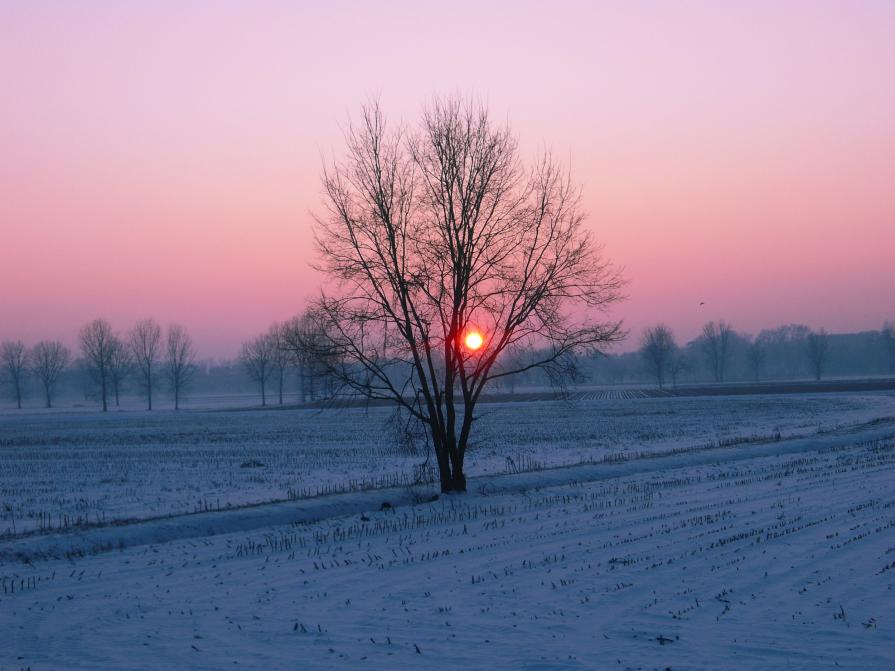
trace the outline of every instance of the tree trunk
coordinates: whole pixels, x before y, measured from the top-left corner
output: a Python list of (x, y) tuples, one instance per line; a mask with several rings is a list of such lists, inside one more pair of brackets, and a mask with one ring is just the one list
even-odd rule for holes
[(465, 475), (463, 471), (463, 455), (456, 445), (453, 448), (448, 450), (448, 458), (450, 466), (450, 473), (447, 482), (448, 487), (446, 489), (442, 484), (442, 491), (445, 493), (454, 492), (465, 493), (467, 488)]
[(442, 445), (436, 445), (435, 450), (439, 471), (439, 476), (442, 493), (447, 493), (453, 490), (450, 465), (447, 455)]
[(443, 492), (466, 492), (467, 488), (466, 477), (463, 471), (463, 456), (455, 450), (450, 453), (451, 473), (448, 489), (442, 489)]
[(465, 492), (467, 488), (466, 478), (463, 469), (465, 434), (469, 434), (464, 423), (459, 442), (451, 429), (440, 426), (436, 418), (430, 422), (430, 430), (439, 470), (439, 478), (442, 493), (452, 493)]
[(442, 468), (442, 460), (439, 458), (440, 481), (442, 493), (461, 493), (466, 492), (467, 487), (465, 474), (462, 471), (462, 463), (454, 457), (448, 455), (444, 455), (444, 465)]

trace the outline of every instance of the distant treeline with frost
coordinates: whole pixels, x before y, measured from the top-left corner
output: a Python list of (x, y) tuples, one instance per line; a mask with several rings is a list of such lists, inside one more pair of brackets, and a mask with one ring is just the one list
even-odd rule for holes
[[(887, 321), (880, 330), (837, 334), (811, 330), (804, 325), (792, 324), (762, 331), (756, 336), (740, 333), (724, 322), (708, 322), (699, 337), (679, 345), (670, 329), (660, 324), (630, 338), (640, 349), (621, 353), (594, 354), (577, 358), (572, 377), (557, 381), (541, 370), (533, 370), (496, 382), (491, 390), (500, 394), (559, 385), (566, 387), (597, 385), (678, 385), (733, 382), (767, 382), (812, 379), (881, 377), (895, 375), (895, 328)], [(259, 377), (265, 377), (267, 405), (300, 403), (324, 399), (339, 391), (304, 357), (282, 359), (277, 380), (275, 355), (271, 352), (270, 373), (258, 374), (258, 349), (266, 338), (276, 342), (277, 329), (289, 324), (278, 325), (247, 343), (239, 357), (231, 359), (200, 359), (194, 349), (180, 393), (192, 404), (201, 397), (203, 405), (250, 405), (261, 401)], [(17, 340), (0, 343), (0, 408), (47, 407), (51, 396), (53, 407), (93, 407), (102, 401), (96, 366), (83, 348), (73, 354), (58, 341), (44, 341), (30, 345)], [(141, 370), (135, 357), (126, 358), (109, 376), (108, 403), (114, 407), (138, 408), (146, 406), (145, 372)], [(160, 346), (155, 387), (158, 408), (173, 407), (174, 393), (166, 372), (169, 362)], [(128, 340), (124, 336), (114, 342), (109, 361), (115, 361), (115, 346), (124, 348)]]
[[(716, 382), (753, 382), (888, 376), (895, 374), (895, 328), (887, 321), (880, 330), (834, 334), (824, 330), (814, 331), (803, 325), (793, 324), (765, 330), (754, 336), (737, 332), (723, 322), (716, 324), (710, 322), (699, 337), (681, 345), (676, 344), (670, 330), (661, 325), (647, 329), (641, 336), (639, 350), (592, 359), (588, 371), (589, 377), (607, 384), (656, 384), (660, 376), (664, 385)], [(722, 348), (722, 336), (727, 338)]]

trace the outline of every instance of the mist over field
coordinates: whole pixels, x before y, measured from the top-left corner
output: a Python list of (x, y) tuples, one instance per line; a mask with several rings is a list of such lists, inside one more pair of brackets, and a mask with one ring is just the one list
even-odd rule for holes
[(895, 669), (895, 149), (895, 4), (881, 2), (695, 3), (532, 2), (384, 3), (46, 3), (11, 0), (0, 9), (0, 364), (0, 671), (197, 669), (516, 669), (530, 671), (613, 669)]

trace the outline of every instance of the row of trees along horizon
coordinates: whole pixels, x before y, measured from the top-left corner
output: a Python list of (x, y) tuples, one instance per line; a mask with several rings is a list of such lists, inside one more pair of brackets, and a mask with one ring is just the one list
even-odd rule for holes
[[(329, 371), (330, 367), (308, 343), (313, 337), (313, 323), (304, 315), (279, 323), (244, 343), (237, 358), (230, 360), (201, 360), (186, 328), (174, 323), (165, 330), (152, 318), (141, 320), (123, 334), (115, 331), (107, 321), (99, 318), (85, 325), (78, 334), (78, 358), (59, 340), (43, 340), (30, 347), (18, 339), (0, 343), (0, 365), (7, 398), (19, 409), (28, 398), (39, 398), (45, 408), (50, 408), (61, 390), (97, 403), (104, 411), (127, 395), (141, 397), (150, 411), (161, 394), (178, 410), (187, 392), (203, 394), (256, 392), (263, 407), (273, 398), (279, 406), (290, 400), (301, 403), (336, 397), (344, 392)], [(680, 345), (671, 329), (663, 323), (643, 329), (636, 351), (582, 357), (561, 381), (536, 369), (505, 378), (495, 390), (512, 393), (522, 388), (584, 384), (655, 384), (662, 388), (679, 384), (776, 381), (812, 378), (885, 375), (895, 373), (895, 324), (886, 321), (879, 331), (837, 334), (795, 323), (764, 330), (753, 336), (735, 331), (729, 321), (707, 322), (697, 338)], [(515, 352), (513, 366), (518, 368), (521, 352)]]
[(697, 338), (681, 346), (668, 326), (662, 323), (643, 330), (637, 353), (649, 374), (660, 388), (668, 384), (676, 386), (681, 379), (692, 379), (693, 371), (701, 371), (702, 379), (717, 383), (734, 380), (738, 381), (787, 380), (808, 377), (820, 380), (826, 376), (847, 376), (895, 373), (895, 325), (886, 321), (879, 331), (845, 334), (831, 334), (824, 328), (813, 330), (802, 324), (791, 324), (760, 331), (756, 337), (736, 332), (730, 323), (723, 320), (707, 322)]
[(0, 381), (5, 387), (8, 396), (20, 410), (24, 400), (33, 396), (40, 398), (45, 408), (51, 408), (61, 390), (82, 394), (85, 400), (94, 401), (106, 412), (112, 403), (118, 408), (124, 395), (136, 395), (144, 399), (146, 409), (152, 411), (157, 398), (163, 393), (175, 410), (179, 409), (187, 391), (211, 392), (224, 390), (243, 391), (247, 380), (260, 384), (262, 404), (266, 405), (269, 385), (276, 384), (279, 403), (283, 404), (288, 379), (296, 373), (301, 381), (299, 399), (305, 401), (335, 394), (334, 386), (325, 384), (323, 371), (312, 362), (307, 362), (298, 349), (297, 334), (306, 329), (300, 318), (273, 324), (268, 331), (244, 343), (237, 361), (199, 361), (197, 350), (187, 329), (180, 324), (170, 324), (165, 331), (152, 317), (139, 321), (125, 333), (117, 332), (105, 319), (96, 319), (83, 326), (78, 334), (77, 358), (73, 357), (71, 350), (58, 340), (43, 340), (30, 347), (20, 340), (0, 342)]

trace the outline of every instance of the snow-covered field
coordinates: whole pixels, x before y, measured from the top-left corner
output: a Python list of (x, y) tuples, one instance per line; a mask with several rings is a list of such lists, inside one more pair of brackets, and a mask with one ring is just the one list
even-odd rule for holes
[[(128, 412), (5, 413), (0, 418), (0, 539), (33, 531), (205, 510), (413, 481), (415, 468), (425, 461), (425, 454), (409, 454), (400, 447), (390, 410), (384, 408), (323, 410)], [(481, 418), (467, 462), (471, 475), (503, 473), (716, 444), (738, 443), (779, 436), (808, 435), (837, 427), (895, 415), (895, 396), (890, 393), (687, 398), (652, 398), (489, 404), (480, 406)]]
[[(895, 421), (885, 421), (799, 440), (783, 440), (520, 475), (482, 476), (474, 480), (471, 493), (419, 504), (378, 510), (378, 502), (403, 490), (332, 497), (337, 514), (314, 522), (279, 523), (283, 506), (323, 506), (324, 499), (249, 509), (260, 527), (208, 536), (201, 519), (239, 519), (240, 511), (205, 513), (108, 529), (128, 540), (124, 548), (76, 557), (0, 563), (1, 669), (419, 669), (880, 669), (895, 669)], [(146, 543), (159, 524), (196, 531), (179, 541)], [(55, 539), (105, 531), (101, 529), (75, 534), (48, 534), (4, 542), (50, 547)], [(817, 416), (801, 426), (793, 416), (789, 429), (812, 428)], [(263, 526), (265, 510), (278, 525)], [(367, 500), (367, 510), (348, 509)]]

